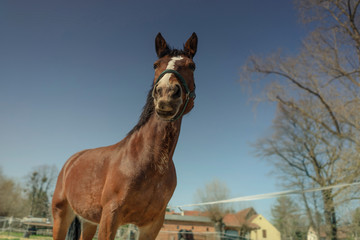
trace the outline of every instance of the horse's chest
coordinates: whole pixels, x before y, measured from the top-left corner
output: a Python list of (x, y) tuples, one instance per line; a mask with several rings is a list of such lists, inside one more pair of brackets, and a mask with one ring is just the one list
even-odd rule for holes
[(167, 205), (175, 189), (176, 183), (176, 176), (165, 176), (162, 178), (157, 177), (155, 178), (149, 178), (134, 185), (130, 188), (128, 193), (124, 201), (124, 205), (125, 209), (123, 219), (127, 222), (135, 223), (139, 226), (144, 225), (149, 222), (154, 218), (161, 214), (164, 209)]
[(157, 177), (145, 179), (137, 186), (133, 186), (133, 195), (138, 197), (138, 201), (140, 201), (145, 205), (159, 205), (163, 206), (164, 202), (168, 202), (172, 195), (176, 185), (176, 179), (171, 176), (165, 176), (161, 178)]

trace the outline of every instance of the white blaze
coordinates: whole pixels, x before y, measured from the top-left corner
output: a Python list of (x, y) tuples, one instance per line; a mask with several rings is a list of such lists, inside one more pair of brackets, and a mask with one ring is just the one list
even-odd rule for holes
[[(178, 57), (172, 57), (170, 61), (169, 61), (167, 66), (166, 69), (169, 69), (174, 70), (176, 61), (181, 60), (184, 58), (180, 56), (176, 56)], [(164, 75), (160, 80), (158, 84), (159, 85), (168, 85), (170, 83), (169, 80), (171, 76), (172, 73), (168, 73)]]

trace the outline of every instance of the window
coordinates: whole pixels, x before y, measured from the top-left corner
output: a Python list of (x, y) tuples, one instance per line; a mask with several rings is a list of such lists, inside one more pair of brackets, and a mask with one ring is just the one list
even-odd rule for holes
[(262, 230), (262, 232), (263, 238), (267, 238), (267, 235), (266, 230)]
[(230, 237), (225, 239), (239, 239), (239, 232), (235, 230), (227, 229), (229, 230), (225, 230), (225, 236), (228, 237)]

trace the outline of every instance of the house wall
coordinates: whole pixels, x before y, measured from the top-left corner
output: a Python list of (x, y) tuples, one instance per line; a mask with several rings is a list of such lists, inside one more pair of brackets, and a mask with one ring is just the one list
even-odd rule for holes
[(279, 231), (266, 219), (260, 214), (251, 222), (256, 224), (261, 228), (256, 230), (250, 232), (250, 239), (253, 240), (281, 240), (281, 235)]
[(174, 221), (165, 220), (163, 226), (160, 231), (159, 235), (157, 236), (156, 240), (177, 240), (178, 238), (178, 233), (181, 229), (185, 230), (189, 230), (193, 232), (194, 234), (194, 240), (214, 240), (215, 238), (215, 229), (212, 223), (206, 224), (207, 223), (197, 222)]
[(308, 231), (307, 238), (307, 240), (318, 240), (318, 238), (315, 231), (314, 231), (312, 227), (310, 227)]

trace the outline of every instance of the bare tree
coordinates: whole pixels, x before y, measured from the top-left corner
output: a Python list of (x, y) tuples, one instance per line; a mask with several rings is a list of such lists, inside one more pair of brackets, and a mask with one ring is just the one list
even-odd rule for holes
[[(262, 76), (271, 82), (266, 89), (266, 99), (278, 104), (277, 118), (274, 126), (275, 132), (273, 136), (265, 138), (257, 145), (260, 153), (265, 157), (274, 157), (279, 170), (285, 175), (292, 176), (289, 182), (296, 184), (298, 178), (307, 186), (314, 184), (322, 186), (359, 181), (360, 171), (360, 163), (359, 159), (360, 147), (360, 38), (359, 30), (360, 24), (358, 8), (360, 1), (356, 0), (300, 0), (296, 2), (304, 19), (317, 24), (315, 28), (308, 38), (303, 41), (303, 47), (298, 55), (290, 57), (284, 57), (281, 53), (277, 53), (265, 59), (253, 56), (244, 67), (242, 80), (253, 82), (257, 80), (256, 76)], [(359, 197), (359, 191), (352, 189), (325, 190), (321, 192), (325, 220), (329, 229), (327, 233), (330, 239), (337, 239), (337, 231), (336, 205)]]
[[(198, 189), (195, 195), (196, 201), (201, 202), (209, 202), (222, 200), (229, 199), (230, 195), (230, 191), (226, 185), (226, 184), (222, 182), (216, 179), (205, 185), (204, 189)], [(214, 223), (217, 232), (223, 232), (223, 217), (231, 211), (231, 207), (227, 204), (214, 204), (212, 205), (208, 205), (200, 206), (199, 209), (200, 210), (207, 213), (210, 218)]]
[[(347, 161), (348, 151), (346, 141), (333, 138), (330, 133), (322, 129), (320, 125), (287, 107), (280, 104), (276, 120), (274, 125), (275, 133), (270, 137), (264, 138), (258, 142), (257, 149), (264, 157), (272, 158), (280, 174), (287, 177), (286, 184), (303, 188), (314, 186), (327, 186), (347, 182), (356, 181), (360, 173), (357, 167), (359, 161)], [(334, 190), (322, 190), (322, 194), (324, 214), (327, 225), (331, 228), (334, 235), (337, 230), (336, 205), (341, 203), (342, 197), (347, 189), (342, 188)], [(301, 103), (304, 109), (303, 104), (308, 104), (308, 112), (314, 115), (321, 113), (314, 103), (309, 99)], [(314, 213), (308, 211), (308, 216), (312, 226), (318, 229), (318, 224), (314, 224)], [(307, 199), (304, 195), (305, 209), (310, 210)]]

